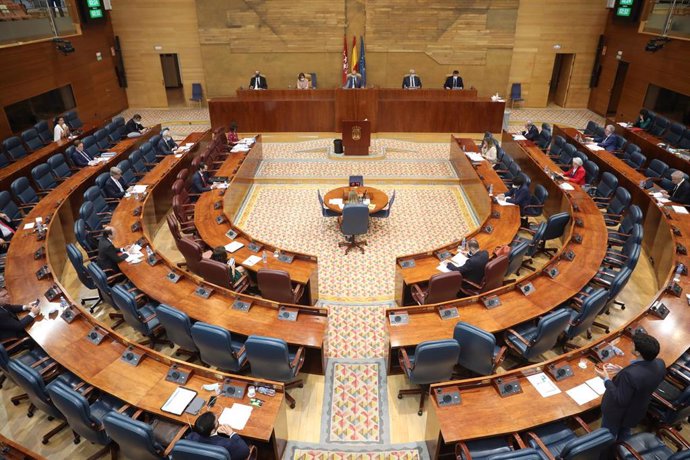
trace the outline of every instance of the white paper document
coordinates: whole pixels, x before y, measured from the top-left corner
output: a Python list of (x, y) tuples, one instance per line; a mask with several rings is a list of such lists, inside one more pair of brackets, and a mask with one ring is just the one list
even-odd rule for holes
[(517, 135), (513, 135), (513, 139), (517, 141), (523, 140), (527, 140), (528, 139), (524, 136), (520, 134), (515, 134)]
[(515, 204), (509, 202), (504, 199), (497, 197), (496, 202), (501, 206), (515, 206)]
[(130, 193), (138, 194), (141, 193), (145, 193), (147, 189), (147, 185), (133, 185), (130, 189)]
[(242, 404), (234, 403), (231, 408), (224, 408), (218, 420), (219, 425), (228, 425), (235, 430), (242, 430), (246, 425), (254, 407)]
[(465, 152), (467, 157), (473, 162), (481, 162), (485, 160), (482, 156), (481, 154), (473, 152)]
[(672, 208), (674, 212), (681, 214), (688, 214), (688, 210), (685, 207), (681, 206), (673, 205)]
[(177, 415), (181, 415), (194, 398), (196, 396), (196, 392), (179, 386), (172, 395), (168, 399), (161, 409), (162, 410)]
[(587, 148), (592, 151), (600, 151), (605, 149), (599, 146), (595, 143), (588, 143), (590, 144), (586, 144)]
[(30, 222), (30, 223), (25, 224), (23, 228), (25, 230), (30, 230), (34, 228), (35, 224), (34, 222)]
[(620, 126), (625, 127), (623, 128), (627, 128), (632, 124), (625, 122), (618, 122), (617, 124)]
[(439, 263), (436, 269), (442, 272), (446, 273), (451, 271), (447, 266), (448, 263), (452, 263), (459, 267), (463, 266), (467, 262), (467, 257), (460, 252), (454, 256), (450, 259), (445, 260)]
[(601, 377), (597, 376), (593, 378), (586, 381), (585, 383), (593, 390), (599, 395), (603, 395), (606, 389), (604, 380)]
[(528, 376), (527, 378), (530, 382), (540, 394), (544, 398), (555, 395), (561, 393), (561, 390), (555, 384), (544, 372)]
[(224, 246), (226, 250), (227, 251), (233, 253), (245, 245), (242, 242), (234, 241)]
[(559, 183), (559, 187), (564, 190), (569, 191), (575, 190), (574, 189), (574, 187), (570, 184), (568, 182), (564, 182), (560, 184)]
[(243, 260), (242, 265), (251, 266), (255, 265), (258, 262), (262, 260), (262, 258), (258, 256), (254, 255), (253, 255), (249, 257), (244, 261)]
[(342, 205), (343, 203), (343, 199), (341, 198), (332, 198), (334, 199), (329, 199), (329, 204), (334, 205)]
[(250, 149), (250, 147), (244, 144), (236, 144), (231, 150), (231, 152), (235, 153), (240, 152), (248, 152)]
[(599, 396), (592, 388), (585, 383), (582, 384), (565, 392), (579, 405), (583, 405), (598, 398)]

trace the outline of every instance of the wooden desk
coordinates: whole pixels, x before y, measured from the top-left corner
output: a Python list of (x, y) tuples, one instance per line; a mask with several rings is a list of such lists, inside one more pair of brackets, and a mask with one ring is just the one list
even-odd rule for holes
[[(563, 245), (560, 251), (556, 253), (547, 267), (557, 266), (560, 273), (554, 280), (541, 270), (525, 275), (513, 283), (483, 295), (499, 295), (501, 306), (489, 310), (485, 308), (478, 295), (433, 305), (388, 308), (387, 313), (406, 311), (410, 316), (408, 325), (388, 327), (390, 341), (389, 358), (392, 373), (397, 371), (397, 348), (414, 346), (423, 341), (451, 337), (457, 320), (467, 322), (490, 332), (496, 333), (544, 314), (566, 301), (582, 289), (596, 273), (606, 252), (606, 240), (607, 230), (601, 213), (586, 192), (578, 187), (567, 193), (560, 189), (543, 170), (547, 166), (554, 170), (558, 168), (530, 141), (514, 142), (509, 134), (504, 133), (502, 146), (513, 159), (521, 164), (524, 172), (532, 177), (533, 182), (543, 184), (549, 189), (555, 212), (568, 211), (573, 217), (562, 239)], [(415, 261), (422, 261), (413, 269), (403, 269), (397, 264), (396, 291), (399, 287), (398, 282), (406, 283), (412, 280), (427, 281), (430, 276), (439, 272), (435, 269), (439, 262), (433, 251), (415, 256)], [(490, 235), (480, 231), (476, 236), (484, 249), (492, 249), (496, 243), (508, 244), (517, 231), (518, 222), (512, 224), (509, 219), (506, 224), (513, 227), (512, 233), (501, 229), (502, 236), (497, 240), (492, 240)], [(441, 319), (438, 308), (456, 305), (459, 311), (459, 318), (454, 320)], [(516, 287), (518, 283), (531, 282), (535, 289), (535, 294), (525, 297)], [(512, 208), (503, 207), (499, 210), (504, 214), (493, 223), (497, 229), (503, 227), (503, 215)], [(576, 258), (571, 262), (561, 258), (562, 252), (572, 249)], [(582, 244), (576, 244), (571, 241), (574, 232), (582, 235)], [(575, 217), (582, 219), (584, 227), (575, 229), (573, 223)], [(441, 249), (454, 250), (455, 243)], [(414, 275), (408, 275), (405, 271), (417, 269)], [(471, 174), (471, 169), (463, 172), (465, 177)], [(483, 180), (493, 172), (487, 170)], [(519, 213), (511, 218), (519, 221)], [(495, 192), (501, 191), (494, 187)]]
[(0, 454), (4, 460), (45, 460), (45, 457), (39, 455), (25, 447), (1, 435), (0, 436)]
[(388, 204), (388, 196), (382, 191), (372, 187), (352, 187), (347, 186), (343, 187), (339, 187), (326, 193), (324, 197), (324, 203), (326, 207), (335, 212), (342, 214), (342, 210), (339, 206), (330, 203), (330, 199), (342, 199), (343, 203), (347, 202), (348, 193), (354, 189), (359, 196), (366, 192), (367, 196), (371, 201), (369, 202), (375, 206), (369, 209), (369, 213), (372, 214), (381, 210)]
[[(504, 374), (433, 385), (430, 391), (460, 389), (462, 400), (461, 405), (442, 408), (432, 399), (427, 421), (426, 438), (431, 458), (437, 458), (450, 450), (457, 441), (496, 436), (529, 429), (545, 423), (580, 414), (599, 407), (600, 398), (579, 406), (564, 392), (595, 376), (592, 362), (588, 362), (588, 369), (580, 369), (578, 365), (582, 357), (589, 356), (594, 346), (605, 341), (614, 344), (626, 354), (621, 357), (614, 357), (611, 362), (624, 366), (629, 364), (632, 354), (632, 343), (623, 326), (602, 339), (545, 362), (510, 371)], [(671, 314), (663, 320), (650, 315), (644, 310), (628, 324), (643, 327), (660, 341), (661, 347), (660, 357), (669, 365), (685, 352), (690, 346), (690, 311), (684, 298), (675, 297), (662, 289), (656, 295), (654, 301), (659, 300), (669, 308)], [(661, 286), (666, 286), (670, 282), (676, 264), (680, 262), (687, 264), (690, 257), (675, 254), (673, 243), (690, 244), (690, 216), (677, 214), (671, 211), (668, 217), (660, 212), (649, 196), (642, 192), (640, 199), (646, 197), (645, 228), (652, 223), (657, 224), (656, 239), (663, 242), (658, 250), (654, 268)], [(569, 363), (574, 372), (574, 376), (557, 383), (562, 393), (543, 399), (526, 379), (526, 375), (543, 370), (555, 363)], [(491, 384), (499, 378), (517, 378), (523, 389), (523, 393), (502, 399)], [(680, 283), (685, 293), (690, 289), (689, 276), (682, 276)], [(630, 174), (629, 170), (622, 169), (615, 172), (621, 182)], [(477, 424), (477, 419), (491, 420), (490, 424)], [(562, 134), (563, 128), (556, 127), (553, 134)], [(673, 235), (672, 226), (680, 230), (680, 235)]]
[[(184, 424), (189, 423), (189, 416), (178, 417), (163, 412), (159, 409), (177, 386), (164, 380), (169, 367), (173, 363), (194, 372), (186, 386), (200, 390), (202, 385), (221, 381), (226, 377), (245, 384), (261, 383), (275, 388), (277, 392), (275, 398), (269, 398), (262, 408), (255, 409), (246, 427), (239, 433), (257, 444), (260, 450), (259, 456), (278, 459), (282, 457), (287, 433), (283, 384), (224, 373), (174, 359), (130, 341), (94, 318), (67, 294), (63, 295), (78, 313), (72, 322), (68, 323), (56, 315), (38, 317), (28, 329), (30, 336), (55, 360), (62, 366), (90, 384), (132, 405), (163, 418)], [(33, 233), (20, 227), (15, 236), (7, 254), (6, 271), (7, 286), (13, 302), (26, 303), (39, 297), (42, 310), (50, 305), (43, 295), (54, 284), (63, 292), (67, 293), (59, 280), (65, 265), (65, 242), (74, 242), (73, 225), (83, 193), (97, 175), (125, 157), (129, 151), (160, 131), (159, 125), (142, 137), (123, 140), (113, 150), (118, 153), (106, 164), (81, 169), (41, 200), (27, 216), (25, 222), (52, 215), (44, 241), (38, 241)], [(130, 346), (144, 355), (136, 370), (120, 359), (121, 354)], [(96, 325), (108, 336), (97, 346), (85, 339), (88, 333)], [(49, 267), (52, 276), (38, 281), (34, 274), (44, 263)], [(46, 246), (47, 260), (34, 260), (33, 255), (41, 246)], [(216, 407), (231, 403), (222, 397)], [(241, 403), (250, 404), (246, 394)], [(201, 395), (206, 398), (211, 394), (201, 391)]]
[(269, 90), (263, 91), (238, 90), (236, 97), (213, 98), (209, 100), (209, 110), (213, 129), (236, 121), (243, 131), (271, 132), (282, 131), (315, 132), (339, 132), (342, 120), (370, 120), (372, 132), (470, 132), (501, 132), (505, 102), (494, 102), (489, 98), (478, 97), (474, 90), (453, 91), (438, 89), (407, 90), (370, 88), (366, 89)]

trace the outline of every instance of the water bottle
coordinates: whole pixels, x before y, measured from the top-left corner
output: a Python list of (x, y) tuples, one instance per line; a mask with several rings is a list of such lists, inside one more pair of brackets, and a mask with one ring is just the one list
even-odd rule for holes
[(276, 259), (280, 257), (280, 252), (279, 248), (276, 248), (274, 251), (274, 256)]
[(266, 250), (263, 250), (262, 253), (262, 260), (263, 264), (267, 264), (267, 254)]
[(466, 249), (466, 238), (463, 237), (460, 247), (461, 251), (465, 251)]
[(149, 258), (153, 256), (154, 254), (150, 246), (147, 246), (146, 249), (146, 253)]
[(61, 297), (60, 302), (60, 306), (63, 310), (68, 307), (68, 303), (65, 297)]
[(683, 270), (683, 265), (679, 263), (676, 268), (674, 277), (673, 281), (677, 283), (678, 281), (679, 283)]
[(489, 187), (489, 191), (488, 189), (489, 196), (493, 196), (493, 184), (490, 184)]

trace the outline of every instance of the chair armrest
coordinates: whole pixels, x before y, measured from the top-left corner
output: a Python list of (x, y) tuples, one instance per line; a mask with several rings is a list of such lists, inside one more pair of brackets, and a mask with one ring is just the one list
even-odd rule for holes
[(503, 361), (505, 359), (507, 350), (507, 346), (502, 346), (494, 359), (494, 363), (493, 365), (494, 369), (498, 367)]
[(597, 283), (606, 287), (608, 287), (611, 285), (610, 281), (606, 280), (603, 279), (595, 276), (592, 280), (593, 282)]
[(116, 273), (116, 274), (110, 276), (106, 278), (106, 281), (109, 283), (119, 278), (124, 277), (124, 274), (120, 273)]
[(668, 436), (671, 441), (681, 450), (690, 448), (690, 443), (684, 438), (680, 434), (675, 428), (671, 427), (662, 427), (657, 431), (659, 435), (664, 435)]
[(297, 366), (301, 367), (304, 360), (304, 347), (300, 346), (293, 360), (290, 364), (290, 368), (294, 368)]
[(31, 364), (30, 368), (35, 368), (40, 365), (44, 363), (48, 360), (51, 359), (49, 356), (45, 356), (47, 357), (42, 358)]
[(57, 362), (53, 362), (48, 365), (39, 371), (39, 374), (42, 376), (48, 375), (52, 372), (57, 370), (58, 368), (58, 364)]
[(455, 449), (455, 455), (458, 460), (459, 460), (463, 457), (460, 456), (464, 456), (465, 460), (472, 460), (472, 457), (470, 453), (469, 449), (465, 443), (461, 441), (456, 444)]
[(636, 460), (644, 460), (642, 456), (636, 451), (626, 442), (623, 441), (616, 444), (626, 449)]
[(527, 434), (531, 439), (535, 441), (535, 442), (549, 460), (555, 460), (555, 458), (540, 438), (534, 433), (530, 431)]
[(123, 413), (131, 407), (131, 405), (129, 404), (124, 404), (124, 405), (120, 407), (116, 412), (122, 414)]
[(418, 284), (413, 284), (411, 287), (412, 291), (413, 289), (421, 299), (425, 299), (427, 294), (420, 288)]
[(507, 333), (513, 335), (521, 342), (525, 345), (528, 346), (530, 345), (530, 342), (518, 333), (518, 332), (511, 328), (509, 328), (508, 330), (507, 328)]
[(611, 231), (610, 230), (609, 235), (617, 235), (625, 237), (629, 237), (630, 236), (629, 232), (628, 234), (620, 232), (615, 231)]
[(471, 286), (477, 289), (482, 289), (483, 286), (480, 285), (471, 281), (468, 279), (463, 278), (462, 282), (468, 284)]
[(147, 323), (156, 318), (156, 314), (154, 313), (146, 317), (141, 320), (143, 323)]
[(0, 342), (5, 348), (7, 353), (9, 354), (16, 348), (32, 340), (29, 336), (19, 339), (15, 338), (11, 338), (5, 339)]
[(533, 208), (537, 208), (541, 209), (545, 206), (542, 204), (536, 204), (534, 205), (528, 205), (523, 207), (523, 209)]
[(238, 352), (234, 352), (233, 350), (233, 354), (236, 359), (240, 359), (245, 353), (246, 355), (246, 349), (244, 345), (243, 345)]
[(408, 369), (412, 369), (412, 366), (409, 357), (405, 348), (400, 348), (399, 351), (398, 356), (400, 365), (403, 370)]
[(182, 438), (188, 429), (190, 425), (183, 425), (174, 436), (169, 445), (168, 445), (163, 453), (164, 458), (168, 458), (172, 449), (176, 443), (178, 441)]
[(591, 431), (590, 427), (588, 425), (582, 418), (578, 416), (573, 416), (574, 420), (586, 431), (584, 432), (590, 433)]
[(671, 403), (660, 395), (655, 392), (651, 395), (653, 399), (669, 409), (674, 410), (676, 410), (676, 407)]

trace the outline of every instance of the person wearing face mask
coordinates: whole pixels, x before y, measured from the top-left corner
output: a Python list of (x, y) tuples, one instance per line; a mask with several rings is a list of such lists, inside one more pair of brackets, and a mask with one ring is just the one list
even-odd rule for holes
[(302, 90), (311, 88), (311, 83), (306, 77), (304, 73), (299, 73), (296, 85), (296, 88)]
[(157, 148), (161, 155), (170, 155), (175, 153), (178, 147), (178, 145), (173, 139), (168, 129), (165, 129), (162, 134), (162, 136), (158, 143)]
[(447, 267), (450, 270), (460, 272), (464, 278), (476, 284), (480, 284), (484, 278), (485, 268), (489, 260), (489, 253), (485, 250), (480, 250), (480, 246), (476, 239), (472, 238), (467, 243), (468, 250), (466, 254), (467, 258), (466, 262), (461, 266), (455, 266), (452, 262), (448, 262)]
[(223, 447), (233, 459), (246, 459), (250, 453), (249, 447), (243, 439), (228, 425), (220, 425), (214, 413), (209, 411), (200, 415), (195, 422), (190, 433), (186, 437), (186, 439), (196, 442)]
[(70, 130), (63, 117), (62, 116), (57, 118), (54, 128), (54, 142), (58, 142), (62, 139), (67, 138), (70, 134)]
[(77, 140), (74, 144), (74, 149), (71, 153), (71, 159), (74, 165), (78, 167), (84, 167), (88, 165), (93, 159), (84, 149), (84, 144), (81, 140)]
[(404, 77), (402, 83), (402, 89), (418, 89), (422, 88), (422, 83), (420, 77), (416, 73), (414, 69), (410, 69), (409, 74)]
[(601, 147), (608, 151), (612, 151), (616, 150), (617, 138), (615, 134), (615, 127), (612, 125), (607, 125), (604, 134), (604, 138), (600, 138), (597, 146)]
[(595, 367), (596, 374), (603, 379), (606, 390), (603, 396), (601, 407), (603, 428), (608, 428), (614, 437), (621, 441), (630, 436), (632, 428), (641, 422), (645, 415), (653, 393), (664, 378), (666, 373), (666, 366), (662, 359), (657, 358), (660, 350), (659, 342), (653, 337), (645, 333), (637, 332), (633, 337), (634, 348), (633, 353), (637, 358), (632, 360), (630, 364), (624, 368), (616, 364), (606, 363), (601, 367)]
[(581, 186), (585, 184), (585, 179), (586, 173), (583, 167), (582, 168), (583, 163), (582, 159), (578, 157), (574, 157), (572, 161), (572, 165), (570, 169), (562, 177), (569, 182), (574, 183)]
[(250, 80), (249, 88), (255, 90), (259, 90), (263, 89), (264, 90), (268, 89), (267, 81), (265, 77), (261, 75), (260, 71), (258, 69)]

